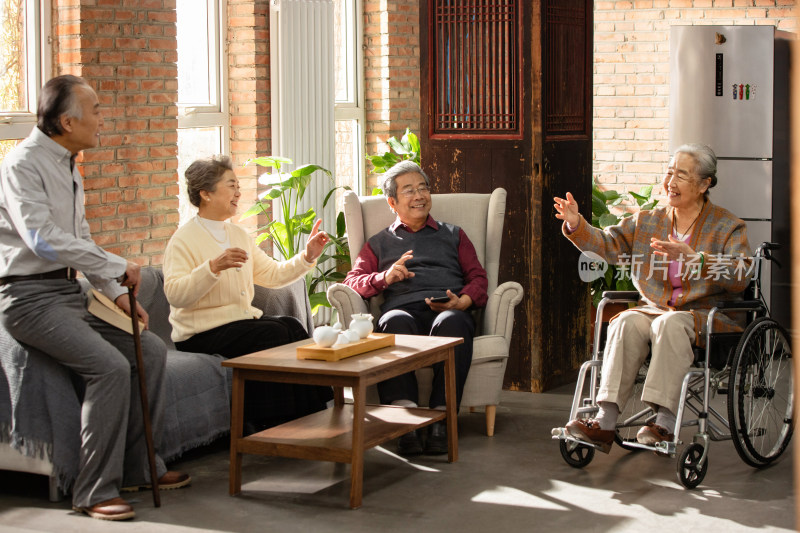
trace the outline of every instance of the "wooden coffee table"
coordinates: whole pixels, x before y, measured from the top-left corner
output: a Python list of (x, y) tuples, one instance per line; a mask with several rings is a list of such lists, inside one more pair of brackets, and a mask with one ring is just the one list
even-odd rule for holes
[[(223, 361), (222, 365), (233, 369), (229, 491), (232, 496), (241, 493), (241, 467), (243, 453), (351, 463), (350, 507), (357, 508), (362, 504), (364, 454), (366, 450), (418, 428), (446, 418), (448, 437), (448, 462), (456, 462), (458, 457), (454, 347), (464, 341), (460, 338), (403, 335), (395, 335), (395, 345), (334, 362), (297, 359), (296, 348), (314, 341), (306, 340)], [(249, 436), (243, 436), (243, 411), (244, 389), (246, 380), (333, 386), (335, 399), (333, 407)], [(365, 399), (367, 386), (441, 361), (445, 362), (446, 410), (376, 405), (366, 405)], [(352, 387), (354, 404), (344, 404), (343, 387)]]

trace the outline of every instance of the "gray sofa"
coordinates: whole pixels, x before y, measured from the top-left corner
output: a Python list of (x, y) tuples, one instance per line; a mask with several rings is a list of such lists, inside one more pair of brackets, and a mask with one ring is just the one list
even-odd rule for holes
[[(77, 475), (79, 443), (81, 384), (75, 375), (40, 352), (20, 345), (0, 326), (0, 470), (14, 470), (50, 476), (50, 499), (55, 501), (68, 492)], [(138, 299), (150, 316), (150, 329), (167, 344), (167, 394), (160, 454), (166, 462), (173, 461), (189, 450), (209, 443), (229, 431), (230, 405), (230, 371), (221, 367), (221, 356), (178, 352), (170, 339), (171, 327), (168, 321), (169, 306), (163, 291), (163, 274), (159, 268), (145, 268)], [(289, 315), (298, 317), (310, 332), (314, 328), (303, 279), (283, 289), (267, 289), (257, 286), (253, 305), (272, 315)]]

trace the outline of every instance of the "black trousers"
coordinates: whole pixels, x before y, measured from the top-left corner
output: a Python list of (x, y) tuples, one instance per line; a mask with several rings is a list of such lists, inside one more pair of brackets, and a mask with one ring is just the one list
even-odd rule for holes
[[(453, 337), (462, 337), (465, 342), (454, 347), (457, 401), (457, 408), (460, 404), (464, 387), (472, 360), (475, 325), (472, 315), (461, 310), (450, 310), (439, 313), (432, 310), (424, 301), (388, 311), (380, 317), (378, 325), (379, 331), (388, 333)], [(397, 400), (410, 400), (419, 404), (417, 380), (414, 371), (379, 383), (378, 390), (381, 403), (389, 404)], [(444, 362), (433, 364), (433, 379), (431, 395), (428, 404), (432, 408), (445, 405), (445, 385)]]
[[(186, 340), (175, 343), (178, 350), (198, 353), (219, 354), (226, 358), (231, 358), (309, 338), (308, 334), (302, 325), (296, 318), (287, 316), (262, 316), (261, 318), (237, 321), (197, 334)], [(334, 397), (331, 387), (255, 381), (245, 385), (244, 418), (248, 431), (264, 429), (324, 409), (327, 401)]]

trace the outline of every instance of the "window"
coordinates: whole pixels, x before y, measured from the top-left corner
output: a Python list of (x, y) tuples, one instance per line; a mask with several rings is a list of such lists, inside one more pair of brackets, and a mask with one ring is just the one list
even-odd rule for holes
[(516, 0), (435, 0), (430, 2), (431, 39), (429, 49), (429, 63), (432, 67), (432, 95), (433, 109), (430, 132), (440, 136), (471, 136), (477, 138), (495, 138), (499, 135), (521, 138), (521, 86), (520, 69), (521, 3)]
[(222, 0), (177, 0), (178, 94), (178, 143), (179, 207), (181, 224), (193, 216), (196, 210), (189, 202), (185, 190), (184, 170), (196, 159), (213, 155), (228, 153), (229, 125), (225, 77), (224, 72), (222, 42)]
[(49, 46), (44, 46), (49, 38), (49, 25), (50, 2), (46, 0), (0, 0), (0, 160), (22, 139), (28, 135), (36, 123), (36, 106), (40, 88), (46, 78), (43, 67), (49, 64)]
[(364, 128), (365, 118), (363, 88), (362, 29), (362, 0), (334, 0), (335, 38), (335, 170), (336, 184), (342, 186), (347, 185), (357, 192), (361, 193), (365, 166), (364, 149)]

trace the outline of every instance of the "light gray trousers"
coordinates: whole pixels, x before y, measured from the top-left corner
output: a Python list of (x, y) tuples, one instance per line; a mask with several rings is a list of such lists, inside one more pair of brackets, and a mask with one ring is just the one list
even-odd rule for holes
[(631, 310), (622, 313), (609, 324), (606, 346), (604, 352), (598, 400), (616, 403), (622, 411), (631, 394), (636, 376), (650, 350), (651, 358), (642, 393), (642, 401), (653, 407), (664, 406), (676, 414), (679, 403), (682, 382), (693, 361), (692, 343), (695, 337), (694, 322), (691, 313), (683, 311), (673, 311), (655, 315)]
[[(86, 310), (86, 297), (78, 283), (65, 280), (43, 280), (14, 282), (0, 287), (0, 321), (14, 338), (47, 354), (79, 375), (86, 384), (81, 413), (81, 446), (79, 472), (73, 488), (73, 506), (87, 507), (118, 496), (121, 487), (149, 482), (149, 471), (133, 336), (96, 318)], [(141, 337), (149, 406), (155, 444), (158, 450), (164, 398), (166, 347), (156, 335), (145, 330)], [(157, 457), (157, 476), (161, 476), (167, 471), (163, 461)]]

